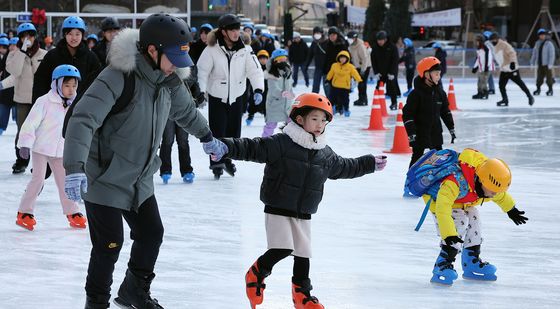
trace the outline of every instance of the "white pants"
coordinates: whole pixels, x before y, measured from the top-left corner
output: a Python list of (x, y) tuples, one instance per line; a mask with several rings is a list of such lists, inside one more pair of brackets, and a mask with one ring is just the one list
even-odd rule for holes
[[(467, 248), (473, 246), (480, 245), (483, 239), (481, 235), (481, 226), (479, 212), (476, 207), (469, 207), (465, 209), (452, 209), (452, 217), (454, 221), (457, 232), (459, 236), (464, 242), (463, 244), (459, 243), (455, 243), (453, 247), (461, 252), (461, 247)], [(433, 216), (435, 222), (437, 234), (440, 238), (439, 228), (435, 214)], [(441, 239), (441, 245), (446, 245), (445, 241)]]

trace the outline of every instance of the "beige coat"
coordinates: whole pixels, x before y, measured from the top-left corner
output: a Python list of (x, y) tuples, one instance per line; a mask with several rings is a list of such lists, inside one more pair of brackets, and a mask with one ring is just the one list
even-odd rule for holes
[(514, 70), (518, 70), (519, 66), (517, 58), (517, 54), (511, 45), (505, 41), (501, 39), (499, 39), (497, 44), (494, 47), (494, 58), (500, 67), (500, 71), (505, 72), (510, 72), (514, 71), (510, 67), (510, 63), (515, 63), (515, 67)]
[(34, 75), (38, 68), (47, 51), (43, 49), (39, 48), (32, 58), (31, 58), (24, 53), (18, 50), (9, 53), (6, 62), (6, 69), (14, 79), (14, 94), (13, 101), (19, 103), (28, 104), (32, 104), (32, 94)]
[(357, 38), (353, 44), (348, 47), (349, 51), (351, 55), (351, 63), (358, 69), (363, 72), (369, 67), (371, 67), (371, 60), (364, 44), (363, 40)]

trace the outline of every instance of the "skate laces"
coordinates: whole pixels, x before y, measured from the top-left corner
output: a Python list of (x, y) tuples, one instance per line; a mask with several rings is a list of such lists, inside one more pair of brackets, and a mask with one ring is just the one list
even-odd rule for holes
[(452, 258), (450, 257), (446, 254), (441, 253), (440, 256), (441, 258), (442, 256), (443, 260), (436, 264), (441, 270), (450, 269), (454, 269), (453, 263), (455, 260), (455, 258)]
[(21, 219), (26, 219), (24, 218), (29, 217), (30, 219), (34, 219), (34, 215), (32, 214), (27, 213), (23, 213), (21, 217)]
[(266, 285), (263, 281), (265, 277), (264, 275), (259, 272), (257, 268), (253, 265), (251, 268), (251, 270), (256, 277), (257, 281), (253, 282), (247, 283), (246, 287), (255, 287), (256, 289), (256, 294), (257, 296), (261, 296), (261, 288), (263, 291), (266, 287)]
[(309, 302), (315, 303), (315, 304), (319, 303), (319, 301), (317, 297), (313, 296), (311, 296), (310, 292), (312, 289), (312, 287), (310, 286), (308, 287), (296, 287), (295, 290), (297, 293), (301, 293), (306, 296), (303, 300), (302, 302), (304, 305)]
[(490, 263), (486, 262), (485, 262), (481, 260), (479, 256), (480, 254), (481, 253), (476, 251), (472, 250), (474, 251), (468, 252), (469, 257), (470, 256), (473, 257), (472, 262), (474, 264), (479, 264), (479, 267), (482, 268)]

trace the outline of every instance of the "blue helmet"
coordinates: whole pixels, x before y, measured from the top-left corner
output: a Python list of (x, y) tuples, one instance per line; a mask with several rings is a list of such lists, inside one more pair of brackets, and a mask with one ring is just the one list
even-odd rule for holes
[(262, 33), (262, 37), (263, 36), (272, 40), (274, 40), (274, 37), (269, 33)]
[(288, 57), (288, 52), (284, 49), (277, 49), (272, 52), (271, 59), (273, 60), (279, 57), (283, 56)]
[(208, 32), (213, 30), (213, 26), (211, 25), (212, 24), (206, 23), (201, 25), (199, 30), (202, 31), (203, 29), (207, 29)]
[(190, 28), (191, 33), (197, 32), (198, 31), (196, 27), (194, 27), (194, 26)]
[(0, 33), (0, 38), (7, 38), (8, 37), (6, 33)]
[(539, 30), (538, 28), (537, 35), (545, 34), (548, 34), (548, 30), (544, 29), (545, 28), (540, 28)]
[(78, 79), (79, 80), (81, 80), (81, 76), (80, 73), (76, 67), (71, 65), (65, 64), (57, 66), (53, 71), (52, 74), (52, 80), (56, 80), (62, 77), (74, 77)]
[(9, 40), (5, 37), (1, 37), (0, 40), (0, 45), (5, 46), (9, 46), (10, 42), (9, 44)]
[(35, 33), (37, 32), (35, 26), (31, 23), (23, 23), (19, 25), (17, 29), (17, 34), (18, 36), (24, 32), (30, 31)]
[(251, 29), (253, 33), (255, 30), (254, 25), (252, 23), (248, 23), (243, 25), (243, 30), (245, 30), (247, 28)]
[(89, 34), (86, 38), (86, 40), (90, 40), (91, 39), (96, 41), (97, 42), (99, 41), (98, 36), (95, 34)]
[(442, 48), (440, 43), (439, 42), (435, 42), (432, 46), (435, 50), (435, 48), (440, 48), (441, 49)]
[(486, 40), (490, 39), (490, 37), (492, 34), (492, 32), (487, 30), (488, 31), (485, 31), (482, 33)]
[(403, 42), (406, 47), (412, 47), (413, 45), (413, 44), (412, 40), (408, 38), (404, 38)]
[(83, 32), (81, 33), (86, 32), (86, 24), (82, 18), (78, 16), (68, 16), (64, 21), (62, 24), (62, 29), (64, 33), (64, 29), (78, 29), (82, 31)]
[(10, 45), (16, 45), (18, 43), (19, 39), (19, 37), (14, 37), (10, 39), (9, 42)]

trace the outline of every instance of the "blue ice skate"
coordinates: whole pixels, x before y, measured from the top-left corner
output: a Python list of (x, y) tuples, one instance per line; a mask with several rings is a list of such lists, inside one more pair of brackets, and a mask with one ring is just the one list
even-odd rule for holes
[(251, 126), (253, 119), (251, 118), (247, 118), (246, 120), (246, 124), (247, 126)]
[(196, 175), (192, 172), (190, 172), (183, 175), (182, 179), (183, 177), (183, 182), (188, 183), (193, 183), (195, 176)]
[(162, 179), (164, 184), (168, 184), (168, 182), (171, 178), (171, 174), (169, 173), (165, 173), (160, 176)]
[(497, 280), (497, 276), (495, 275), (497, 268), (493, 265), (489, 263), (483, 261), (479, 258), (480, 252), (480, 245), (472, 246), (473, 247), (464, 248), (462, 254), (462, 260), (463, 278), (468, 279), (488, 281), (493, 281)]
[(457, 272), (454, 270), (453, 263), (458, 252), (458, 250), (450, 246), (444, 245), (437, 258), (434, 267), (433, 272), (432, 270), (433, 275), (430, 281), (433, 283), (437, 283), (447, 285), (452, 285), (454, 280), (458, 278)]
[(345, 110), (344, 112), (344, 116), (346, 117), (350, 117), (351, 113), (349, 110)]

